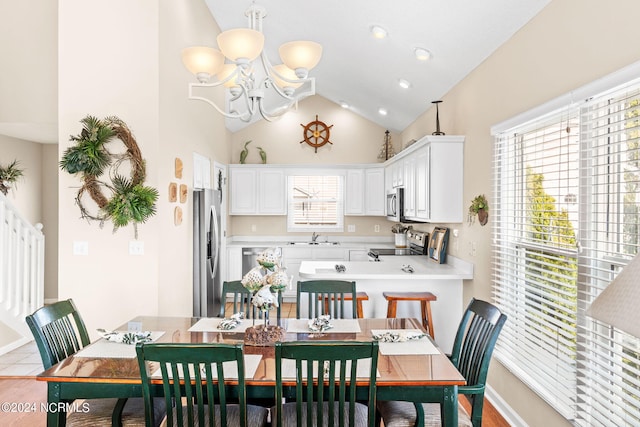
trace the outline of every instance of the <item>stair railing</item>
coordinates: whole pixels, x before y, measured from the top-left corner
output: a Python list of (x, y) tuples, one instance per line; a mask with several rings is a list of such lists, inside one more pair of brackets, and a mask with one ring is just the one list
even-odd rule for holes
[(42, 232), (42, 224), (33, 225), (23, 217), (5, 196), (0, 193), (0, 309), (1, 319), (19, 332), (30, 334), (24, 317), (44, 305), (44, 236)]

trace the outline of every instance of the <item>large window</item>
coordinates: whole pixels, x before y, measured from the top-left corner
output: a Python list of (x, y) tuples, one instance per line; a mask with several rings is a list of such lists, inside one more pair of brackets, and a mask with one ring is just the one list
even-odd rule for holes
[(288, 231), (330, 231), (343, 232), (343, 198), (344, 190), (343, 185), (344, 177), (337, 175), (293, 175), (288, 178), (289, 207), (288, 212)]
[(497, 358), (566, 417), (581, 426), (640, 425), (640, 340), (585, 315), (585, 310), (638, 250), (640, 237), (640, 83), (634, 82), (592, 98), (498, 132), (495, 147), (495, 245), (494, 292), (496, 301), (509, 317), (496, 351)]

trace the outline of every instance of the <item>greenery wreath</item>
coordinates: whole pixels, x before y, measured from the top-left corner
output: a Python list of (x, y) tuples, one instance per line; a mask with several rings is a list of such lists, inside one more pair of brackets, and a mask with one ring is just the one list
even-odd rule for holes
[[(92, 116), (87, 116), (81, 120), (83, 128), (79, 135), (69, 137), (76, 144), (64, 151), (60, 165), (61, 169), (73, 175), (80, 174), (82, 184), (76, 196), (76, 202), (80, 209), (82, 218), (100, 221), (100, 226), (110, 219), (114, 226), (114, 232), (119, 228), (132, 223), (137, 239), (137, 223), (143, 223), (156, 213), (155, 203), (159, 194), (155, 188), (143, 185), (146, 176), (145, 163), (135, 139), (126, 124), (117, 117), (111, 116), (101, 120)], [(105, 146), (114, 138), (120, 139), (127, 149), (124, 153), (110, 153)], [(98, 214), (91, 214), (85, 207), (81, 199), (86, 192), (97, 205), (99, 209)], [(130, 179), (117, 172), (124, 161), (130, 162)], [(108, 169), (109, 182), (100, 180)], [(111, 191), (111, 197), (107, 197), (103, 192), (105, 188)]]

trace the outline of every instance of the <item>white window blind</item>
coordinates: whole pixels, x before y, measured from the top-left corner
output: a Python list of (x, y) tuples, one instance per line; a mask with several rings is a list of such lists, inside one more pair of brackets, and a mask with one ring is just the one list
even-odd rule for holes
[(577, 273), (577, 247), (576, 242), (578, 175), (578, 128), (576, 118), (566, 112), (556, 114), (516, 130), (509, 135), (503, 135), (497, 140), (494, 169), (496, 173), (496, 198), (493, 209), (499, 219), (495, 231), (495, 299), (508, 316), (498, 347), (498, 356), (508, 366), (517, 371), (523, 380), (569, 417), (574, 411), (575, 380)]
[(634, 82), (622, 88), (600, 94), (587, 101), (544, 116), (537, 120), (501, 132), (496, 138), (494, 162), (495, 215), (494, 242), (494, 293), (496, 302), (509, 317), (497, 346), (496, 357), (568, 419), (581, 426), (638, 426), (640, 420), (640, 340), (585, 315), (585, 310), (638, 250), (640, 239), (640, 83)]
[[(579, 305), (582, 313), (638, 251), (639, 240), (640, 174), (639, 125), (640, 107), (640, 85), (634, 84), (594, 99), (581, 108), (582, 142), (581, 191), (589, 205), (584, 207), (583, 235), (580, 241), (582, 250), (579, 262)], [(582, 350), (578, 355), (578, 417), (582, 425), (640, 425), (640, 340), (586, 316), (579, 328), (579, 345)]]
[(289, 188), (288, 231), (314, 231), (318, 230), (333, 231), (343, 231), (343, 177), (338, 175), (294, 175), (289, 177)]

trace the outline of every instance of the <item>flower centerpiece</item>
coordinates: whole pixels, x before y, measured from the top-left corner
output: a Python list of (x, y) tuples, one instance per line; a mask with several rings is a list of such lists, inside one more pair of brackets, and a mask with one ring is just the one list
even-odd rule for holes
[(277, 248), (269, 248), (262, 252), (257, 259), (258, 265), (249, 271), (242, 279), (242, 285), (252, 293), (252, 303), (256, 309), (260, 311), (264, 320), (264, 324), (251, 327), (246, 329), (244, 343), (250, 345), (268, 345), (283, 338), (285, 333), (284, 329), (278, 325), (269, 325), (269, 311), (278, 306), (278, 293), (285, 289), (292, 281), (281, 264), (281, 250)]

